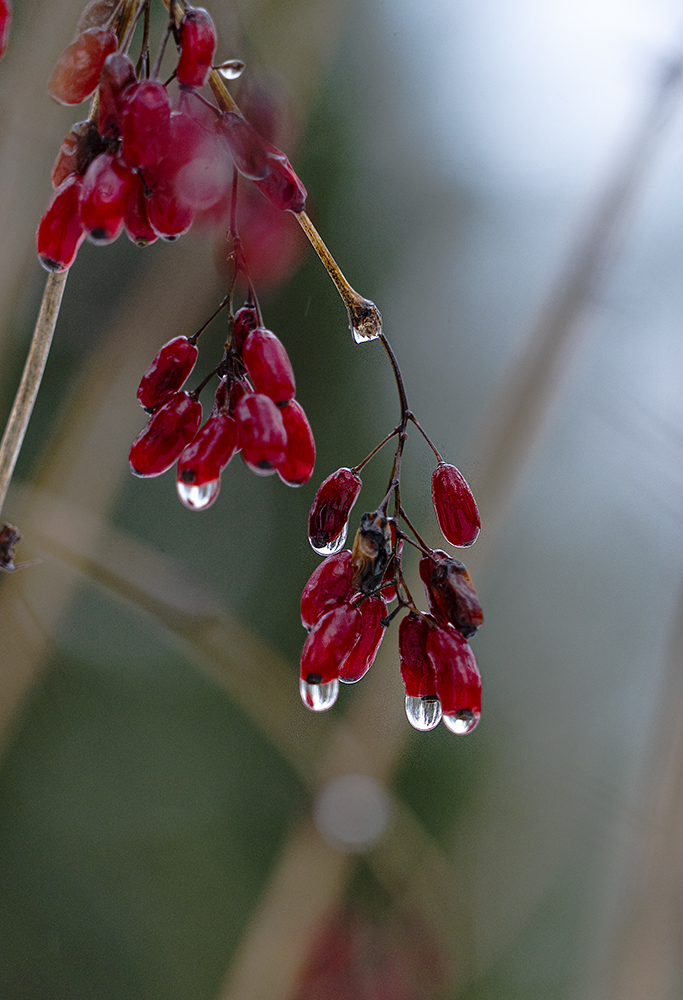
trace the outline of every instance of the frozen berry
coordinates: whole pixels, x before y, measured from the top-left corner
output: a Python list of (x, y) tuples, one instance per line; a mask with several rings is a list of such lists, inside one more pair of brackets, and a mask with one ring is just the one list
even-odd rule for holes
[(121, 134), (121, 125), (125, 98), (130, 90), (137, 82), (135, 68), (130, 58), (122, 52), (115, 52), (108, 56), (104, 63), (100, 79), (97, 127), (100, 134), (110, 138), (119, 138)]
[(126, 162), (133, 168), (145, 171), (155, 168), (160, 169), (160, 165), (170, 149), (171, 125), (171, 105), (166, 89), (158, 80), (143, 80), (130, 88), (127, 93), (121, 115), (121, 125), (122, 137), (121, 154)]
[(131, 172), (118, 158), (109, 153), (102, 153), (90, 165), (83, 179), (80, 202), (81, 206), (81, 219), (88, 239), (98, 245), (105, 245), (114, 241), (122, 232), (127, 201), (136, 179)]

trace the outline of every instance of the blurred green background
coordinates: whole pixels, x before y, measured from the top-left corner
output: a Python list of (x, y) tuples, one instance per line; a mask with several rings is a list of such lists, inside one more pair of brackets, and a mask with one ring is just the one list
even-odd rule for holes
[[(4, 514), (25, 536), (17, 558), (42, 557), (42, 565), (0, 580), (0, 997), (10, 1000), (338, 1000), (495, 1000), (675, 1000), (682, 992), (683, 761), (680, 586), (683, 551), (680, 456), (683, 431), (683, 120), (677, 75), (681, 12), (673, 0), (543, 4), (536, 0), (330, 2), (214, 3), (221, 58), (244, 57), (248, 68), (239, 88), (257, 80), (284, 108), (280, 140), (309, 190), (309, 212), (354, 287), (377, 302), (402, 367), (411, 407), (447, 459), (463, 469), (481, 505), (483, 536), (465, 556), (487, 618), (474, 646), (484, 680), (484, 715), (472, 736), (413, 732), (405, 719), (393, 625), (370, 675), (320, 718), (303, 709), (297, 694), (300, 590), (319, 561), (306, 541), (306, 518), (317, 484), (338, 466), (357, 464), (395, 424), (398, 410), (390, 371), (379, 344), (354, 345), (342, 304), (313, 251), (304, 245), (288, 279), (262, 287), (264, 319), (286, 344), (319, 448), (315, 477), (298, 491), (230, 464), (216, 505), (199, 515), (180, 506), (170, 475), (143, 482), (130, 476), (126, 453), (144, 421), (134, 397), (140, 376), (163, 341), (195, 330), (225, 294), (214, 263), (222, 251), (206, 230), (141, 251), (124, 239), (105, 249), (84, 245), (71, 272), (47, 372)], [(81, 3), (16, 2), (10, 48), (0, 68), (0, 406), (9, 413), (45, 281), (33, 247), (35, 227), (50, 194), (49, 170), (63, 136), (82, 111), (55, 107), (44, 92), (50, 68), (73, 34)], [(322, 811), (344, 775), (364, 775), (389, 820), (365, 852), (350, 852), (320, 836)], [(429, 496), (432, 455), (415, 433), (405, 450), (403, 503), (432, 546), (440, 544)], [(367, 468), (358, 510), (373, 509), (385, 491), (391, 455), (382, 452)], [(217, 322), (202, 342), (201, 362), (219, 352), (224, 333)]]

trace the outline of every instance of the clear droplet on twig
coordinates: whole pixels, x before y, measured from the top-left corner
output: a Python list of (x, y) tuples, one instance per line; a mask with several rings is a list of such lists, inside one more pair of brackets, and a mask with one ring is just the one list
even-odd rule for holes
[(183, 504), (188, 508), (192, 510), (201, 510), (206, 509), (213, 504), (218, 495), (220, 488), (220, 479), (215, 479), (198, 486), (188, 485), (179, 481), (177, 483), (177, 492)]
[(479, 723), (480, 715), (480, 711), (465, 710), (461, 710), (451, 715), (443, 715), (443, 723), (450, 731), (458, 735), (465, 735), (473, 731)]
[(313, 684), (309, 683), (302, 678), (299, 685), (301, 698), (305, 706), (313, 711), (319, 712), (327, 710), (333, 706), (337, 699), (339, 690), (339, 681), (336, 679), (324, 684)]
[(435, 697), (422, 697), (406, 696), (405, 703), (406, 714), (409, 722), (416, 730), (427, 731), (436, 727), (442, 718), (442, 709), (439, 699)]
[(231, 59), (215, 67), (220, 74), (222, 76), (226, 79), (232, 80), (240, 77), (244, 71), (245, 67), (245, 63), (241, 60), (237, 59)]
[(325, 557), (339, 552), (343, 547), (346, 541), (348, 533), (348, 522), (346, 522), (340, 534), (334, 539), (327, 544), (319, 547), (313, 544), (313, 541), (309, 538), (310, 543), (314, 551), (319, 555)]
[(347, 302), (347, 307), (350, 328), (355, 342), (359, 344), (377, 339), (382, 332), (382, 319), (379, 310), (373, 302), (355, 293), (355, 297), (351, 302)]

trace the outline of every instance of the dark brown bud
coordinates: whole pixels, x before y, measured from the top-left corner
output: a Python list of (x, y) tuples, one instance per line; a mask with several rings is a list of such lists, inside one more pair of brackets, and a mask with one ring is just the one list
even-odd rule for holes
[(378, 511), (363, 514), (360, 526), (355, 536), (352, 554), (352, 586), (363, 594), (371, 594), (380, 587), (391, 555), (392, 545), (390, 528), (386, 517)]

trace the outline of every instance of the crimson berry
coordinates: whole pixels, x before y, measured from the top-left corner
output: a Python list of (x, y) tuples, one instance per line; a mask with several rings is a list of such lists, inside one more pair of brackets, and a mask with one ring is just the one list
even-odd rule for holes
[(276, 404), (284, 404), (295, 397), (295, 380), (291, 364), (285, 348), (277, 336), (263, 328), (258, 328), (249, 333), (244, 342), (242, 350), (242, 358), (255, 391), (263, 393), (271, 398)]
[(177, 491), (183, 503), (192, 509), (205, 509), (212, 504), (218, 494), (221, 473), (235, 454), (238, 442), (238, 427), (234, 419), (219, 411), (214, 411), (191, 443), (184, 449), (178, 461), (177, 478)]
[(201, 8), (188, 7), (180, 23), (178, 31), (180, 52), (176, 75), (179, 85), (194, 88), (201, 87), (208, 81), (217, 42), (216, 30), (213, 22), (207, 11)]
[(318, 619), (329, 610), (344, 603), (347, 599), (351, 590), (351, 552), (347, 549), (325, 558), (312, 574), (304, 588), (301, 599), (301, 619), (304, 627), (309, 631)]
[(256, 329), (259, 325), (259, 320), (258, 313), (255, 307), (246, 305), (238, 310), (234, 318), (234, 339), (236, 351), (241, 354), (246, 339), (250, 332)]
[(121, 153), (126, 162), (133, 168), (145, 171), (159, 166), (170, 148), (171, 126), (171, 104), (165, 87), (157, 80), (143, 80), (130, 88), (127, 92), (121, 116), (122, 145)]
[(137, 78), (132, 60), (122, 52), (114, 52), (106, 58), (101, 72), (99, 91), (99, 104), (97, 126), (99, 133), (110, 138), (119, 138), (121, 134), (121, 122), (125, 98), (130, 88), (136, 84)]
[(160, 186), (155, 188), (153, 197), (147, 200), (147, 215), (149, 223), (154, 232), (163, 239), (172, 240), (177, 238), (189, 230), (194, 220), (194, 211), (192, 207), (178, 199), (177, 194), (173, 186)]
[(208, 211), (219, 202), (222, 207), (226, 200), (232, 179), (232, 167), (220, 146), (217, 137), (202, 125), (189, 98), (193, 95), (184, 95), (183, 108), (190, 109), (173, 112), (171, 116), (171, 133), (169, 153), (161, 165), (153, 173), (150, 183), (154, 186), (154, 177), (162, 170), (167, 184), (172, 183), (177, 198), (196, 210)]
[(424, 731), (434, 728), (441, 721), (442, 711), (436, 688), (436, 679), (433, 666), (428, 657), (426, 647), (430, 626), (424, 618), (411, 613), (402, 619), (399, 629), (399, 655), (401, 674), (406, 692), (405, 707), (407, 718), (414, 728)]
[(294, 213), (302, 213), (305, 209), (307, 193), (306, 189), (296, 174), (285, 154), (274, 147), (270, 147), (268, 155), (269, 173), (261, 180), (255, 179), (254, 183), (275, 207), (283, 211), (290, 211)]
[(55, 192), (40, 221), (37, 232), (37, 250), (40, 262), (48, 271), (61, 272), (70, 267), (85, 236), (84, 228), (81, 219), (79, 202), (82, 183), (81, 178), (73, 174), (64, 180)]
[(12, 7), (10, 0), (0, 0), (0, 59), (4, 54), (8, 44)]
[(442, 708), (444, 725), (456, 734), (467, 734), (477, 726), (481, 712), (481, 679), (471, 647), (454, 627), (447, 625), (431, 629), (428, 634), (426, 644), (427, 656), (435, 671), (437, 692)]
[(363, 625), (362, 616), (357, 608), (346, 603), (325, 613), (312, 629), (306, 640), (301, 657), (300, 678), (308, 684), (325, 684), (338, 678), (339, 672), (361, 636)]
[(94, 93), (99, 81), (105, 59), (117, 49), (117, 36), (111, 29), (104, 27), (92, 27), (80, 33), (59, 58), (48, 83), (48, 93), (56, 102), (67, 105), (77, 105)]
[(449, 622), (467, 639), (474, 635), (483, 622), (482, 608), (468, 572), (463, 563), (437, 550), (434, 560), (424, 556), (420, 563), (420, 574), (425, 586), (431, 610), (437, 617)]
[(287, 439), (283, 421), (279, 410), (269, 397), (258, 393), (248, 393), (241, 398), (235, 409), (235, 417), (239, 425), (240, 441), (243, 459), (249, 468), (257, 474), (266, 475), (273, 473), (284, 462)]
[(374, 662), (386, 629), (380, 621), (387, 615), (387, 604), (382, 598), (371, 597), (359, 602), (356, 606), (361, 614), (362, 622), (362, 631), (358, 641), (339, 669), (339, 680), (345, 683), (354, 683), (362, 679)]
[(126, 205), (135, 181), (134, 175), (118, 158), (109, 153), (102, 153), (90, 165), (83, 179), (81, 194), (81, 218), (88, 239), (99, 246), (111, 243), (119, 236), (123, 229)]
[(270, 169), (268, 153), (269, 145), (249, 122), (239, 114), (235, 112), (224, 112), (218, 122), (218, 128), (226, 141), (236, 168), (243, 176), (253, 181), (263, 179), (268, 175)]
[(152, 477), (160, 475), (172, 466), (197, 433), (201, 419), (201, 404), (187, 392), (176, 392), (158, 409), (154, 413), (147, 425), (133, 443), (129, 456), (130, 465), (134, 474), (141, 477)]
[(133, 174), (134, 179), (126, 200), (124, 215), (124, 229), (130, 240), (140, 247), (145, 247), (155, 242), (159, 237), (150, 225), (147, 212), (148, 199), (146, 198), (143, 183), (139, 175)]
[(439, 526), (445, 538), (455, 546), (466, 547), (474, 543), (479, 534), (481, 523), (476, 503), (467, 482), (456, 467), (442, 462), (437, 466), (432, 475), (431, 487), (433, 504)]
[(316, 452), (312, 431), (304, 410), (296, 400), (292, 399), (288, 405), (281, 408), (281, 413), (287, 438), (284, 462), (277, 469), (279, 477), (288, 485), (294, 487), (303, 485), (310, 479), (314, 469)]
[(63, 141), (53, 166), (51, 176), (52, 185), (55, 189), (71, 174), (83, 175), (94, 158), (103, 151), (103, 145), (101, 137), (96, 127), (90, 121), (84, 121), (75, 124)]
[(391, 553), (391, 533), (387, 518), (379, 510), (373, 513), (364, 513), (355, 537), (352, 553), (353, 576), (352, 580), (354, 588), (365, 594), (371, 594), (380, 587)]
[(150, 412), (164, 402), (170, 393), (180, 390), (194, 368), (198, 355), (198, 347), (186, 337), (179, 336), (166, 343), (159, 351), (143, 376), (137, 392), (137, 400), (143, 408)]
[(345, 543), (347, 535), (349, 514), (356, 501), (361, 489), (362, 483), (358, 475), (349, 468), (344, 467), (339, 469), (324, 480), (318, 489), (309, 513), (308, 534), (311, 546), (319, 555), (328, 555), (341, 549)]

